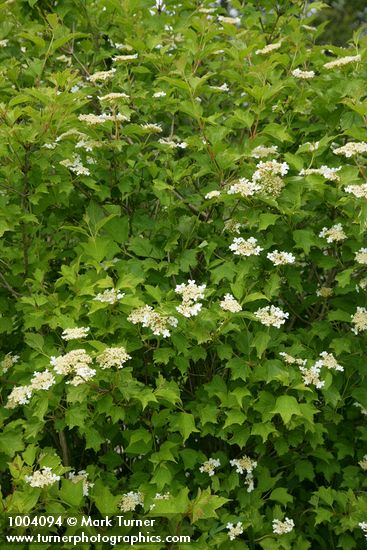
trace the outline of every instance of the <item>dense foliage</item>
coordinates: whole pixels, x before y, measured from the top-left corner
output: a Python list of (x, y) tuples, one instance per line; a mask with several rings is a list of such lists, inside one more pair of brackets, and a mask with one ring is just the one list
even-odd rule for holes
[(0, 8), (0, 137), (0, 307), (2, 391), (0, 456), (3, 511), (8, 513), (119, 514), (157, 518), (155, 533), (190, 535), (195, 543), (178, 545), (152, 544), (149, 548), (244, 549), (358, 549), (364, 547), (367, 516), (367, 402), (365, 352), (367, 321), (366, 299), (367, 151), (366, 39), (357, 32), (346, 50), (328, 44), (335, 57), (325, 56), (314, 14), (302, 0), (232, 3), (228, 9), (190, 0), (152, 4), (151, 0), (41, 1), (2, 2)]

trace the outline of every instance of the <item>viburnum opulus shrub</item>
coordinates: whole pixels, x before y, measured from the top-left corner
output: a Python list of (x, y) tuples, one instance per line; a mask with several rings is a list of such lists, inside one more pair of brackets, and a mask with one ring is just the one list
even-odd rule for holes
[[(319, 4), (296, 1), (233, 2), (227, 10), (209, 2), (133, 0), (59, 1), (1, 2), (0, 264), (2, 421), (1, 452), (2, 511), (11, 514), (115, 515), (155, 519), (155, 535), (190, 535), (196, 549), (361, 549), (367, 532), (367, 399), (366, 376), (367, 157), (366, 38), (357, 33), (345, 49), (322, 45), (322, 29), (312, 26)], [(192, 544), (151, 544), (151, 549), (192, 548)]]

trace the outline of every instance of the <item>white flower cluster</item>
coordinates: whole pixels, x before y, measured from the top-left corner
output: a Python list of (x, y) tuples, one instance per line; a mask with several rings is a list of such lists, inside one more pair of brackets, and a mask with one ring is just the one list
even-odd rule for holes
[(93, 74), (88, 77), (88, 80), (93, 83), (100, 82), (105, 82), (106, 80), (110, 80), (114, 75), (117, 69), (113, 68), (111, 70), (107, 71), (100, 71)]
[(198, 301), (204, 299), (204, 293), (206, 286), (205, 284), (201, 285), (197, 285), (194, 280), (188, 280), (187, 284), (182, 283), (182, 284), (176, 286), (175, 291), (177, 294), (181, 295), (182, 299), (181, 305), (176, 307), (176, 310), (184, 316), (188, 318), (197, 315), (201, 310), (202, 304)]
[(211, 89), (218, 91), (224, 91), (226, 92), (230, 90), (230, 89), (227, 83), (224, 83), (220, 86), (210, 86)]
[(281, 327), (289, 317), (289, 313), (282, 310), (278, 307), (272, 305), (258, 309), (254, 314), (261, 323), (266, 326), (273, 326), (277, 328)]
[(113, 288), (111, 289), (106, 289), (103, 293), (99, 293), (95, 296), (94, 300), (99, 302), (106, 303), (113, 305), (114, 304), (120, 300), (125, 297), (125, 293), (123, 293)]
[(362, 414), (366, 416), (367, 416), (367, 409), (363, 407), (363, 405), (357, 402), (354, 402), (353, 405), (361, 410), (361, 414)]
[(364, 455), (362, 460), (358, 462), (359, 466), (365, 471), (367, 471), (367, 454), (365, 455)]
[(278, 148), (278, 146), (268, 146), (270, 147), (263, 146), (259, 145), (261, 146), (258, 146), (252, 150), (251, 155), (252, 157), (257, 159), (266, 157), (273, 154), (277, 154)]
[(328, 369), (343, 372), (344, 368), (340, 365), (337, 362), (336, 358), (331, 354), (325, 351), (324, 351), (320, 353), (321, 359), (316, 362), (314, 366), (320, 367), (324, 366)]
[(340, 178), (337, 173), (337, 172), (341, 170), (341, 166), (337, 167), (329, 167), (325, 165), (323, 165), (319, 168), (310, 169), (302, 169), (299, 174), (301, 176), (315, 175), (319, 175), (323, 176), (326, 180), (332, 181), (336, 181), (336, 182), (340, 180)]
[(216, 190), (214, 190), (209, 192), (205, 195), (205, 199), (209, 200), (213, 198), (219, 197), (221, 195), (220, 191)]
[(353, 194), (355, 197), (367, 199), (367, 183), (363, 183), (365, 184), (357, 185), (353, 185), (345, 187), (345, 192)]
[[(156, 493), (153, 500), (169, 500), (170, 496), (170, 492), (167, 492), (162, 494), (160, 493)], [(156, 506), (155, 502), (150, 505), (150, 510), (153, 510)]]
[(152, 329), (154, 335), (166, 337), (170, 337), (170, 332), (169, 327), (171, 326), (176, 327), (178, 322), (175, 317), (164, 317), (158, 313), (154, 311), (153, 307), (146, 305), (145, 306), (132, 311), (128, 317), (127, 320), (135, 324), (141, 323), (143, 327)]
[(300, 366), (302, 366), (306, 364), (308, 360), (304, 359), (296, 358), (290, 355), (285, 352), (279, 352), (279, 354), (282, 358), (283, 357), (284, 362), (288, 364), (296, 364)]
[(17, 386), (19, 387), (14, 387), (8, 397), (7, 403), (4, 408), (12, 409), (20, 405), (28, 404), (32, 395), (32, 388), (29, 386)]
[(55, 482), (60, 480), (60, 476), (56, 475), (52, 473), (52, 468), (48, 467), (44, 467), (42, 470), (36, 471), (30, 476), (25, 476), (25, 481), (32, 487), (39, 488), (43, 488), (47, 486), (53, 485)]
[(236, 526), (232, 523), (227, 523), (226, 527), (228, 530), (228, 536), (230, 540), (233, 540), (240, 535), (243, 534), (243, 526), (242, 522), (237, 522)]
[(202, 473), (207, 473), (210, 477), (215, 475), (215, 469), (221, 465), (220, 460), (211, 458), (207, 461), (206, 460), (198, 470)]
[(359, 263), (363, 265), (367, 265), (367, 248), (362, 248), (358, 250), (355, 255), (355, 260)]
[(74, 328), (71, 328), (65, 329), (62, 333), (61, 337), (65, 340), (67, 341), (71, 340), (78, 339), (86, 338), (90, 329), (89, 327), (78, 327)]
[(230, 250), (234, 252), (235, 255), (245, 256), (258, 255), (264, 249), (257, 245), (257, 238), (251, 237), (246, 240), (241, 237), (237, 237), (239, 238), (234, 238), (233, 243), (229, 247)]
[(12, 355), (11, 353), (7, 353), (9, 354), (6, 354), (2, 361), (0, 363), (0, 367), (3, 373), (5, 373), (15, 364), (16, 364), (19, 359), (19, 355)]
[(352, 328), (352, 333), (353, 331), (356, 335), (357, 334), (362, 331), (367, 330), (367, 309), (363, 307), (357, 307), (356, 312), (353, 316), (352, 314), (351, 322), (354, 324), (354, 328)]
[(225, 293), (224, 299), (220, 302), (220, 306), (223, 310), (228, 311), (234, 313), (242, 311), (242, 308), (238, 301), (231, 294), (227, 293), (226, 295)]
[(160, 138), (159, 141), (160, 144), (165, 145), (173, 149), (179, 148), (183, 149), (187, 148), (188, 144), (186, 142), (182, 141), (182, 142), (178, 140), (176, 141), (172, 139), (168, 138)]
[(120, 369), (123, 368), (124, 363), (131, 359), (131, 356), (127, 354), (125, 347), (115, 347), (113, 348), (107, 348), (100, 354), (96, 358), (97, 363), (99, 364), (102, 369), (107, 369), (115, 366)]
[(246, 471), (245, 485), (247, 485), (247, 492), (252, 492), (254, 489), (253, 471), (257, 466), (257, 461), (252, 460), (249, 456), (245, 455), (239, 459), (234, 459), (230, 460), (230, 465), (236, 467), (236, 473), (242, 474)]
[(321, 365), (316, 364), (309, 368), (301, 366), (299, 368), (302, 373), (303, 381), (304, 385), (315, 385), (316, 388), (320, 389), (325, 385), (325, 381), (322, 381), (320, 378)]
[(117, 62), (118, 63), (130, 61), (134, 60), (138, 58), (138, 53), (134, 53), (136, 54), (118, 55), (112, 58), (113, 62)]
[(92, 362), (92, 358), (88, 355), (84, 349), (77, 349), (71, 351), (64, 355), (56, 357), (52, 356), (50, 362), (56, 373), (64, 376), (70, 374), (74, 377), (66, 383), (76, 386), (93, 378), (96, 374), (96, 370), (89, 367)]
[(51, 372), (47, 368), (45, 371), (39, 372), (35, 372), (32, 377), (30, 386), (32, 390), (47, 390), (55, 384), (56, 380)]
[(103, 96), (98, 96), (99, 101), (103, 101), (112, 102), (121, 99), (129, 99), (130, 96), (123, 92), (112, 92)]
[(240, 223), (232, 219), (231, 219), (224, 221), (224, 230), (229, 232), (239, 234), (240, 232), (241, 227), (243, 227), (244, 226)]
[(349, 142), (343, 146), (333, 149), (333, 153), (338, 155), (342, 155), (348, 158), (352, 157), (358, 154), (362, 154), (367, 152), (367, 143), (363, 142)]
[(341, 241), (347, 238), (346, 234), (344, 232), (343, 227), (341, 223), (338, 223), (329, 228), (325, 227), (323, 228), (319, 234), (319, 237), (326, 238), (326, 241), (329, 243)]
[(141, 128), (146, 131), (152, 133), (160, 133), (163, 131), (161, 125), (153, 123), (146, 123), (144, 124), (140, 124)]
[(332, 69), (336, 67), (340, 67), (344, 65), (361, 61), (361, 55), (357, 54), (359, 55), (352, 56), (348, 56), (342, 57), (326, 63), (324, 64), (324, 68), (328, 69)]
[(81, 122), (84, 122), (90, 125), (102, 124), (106, 122), (124, 122), (129, 121), (129, 117), (120, 113), (109, 114), (103, 113), (99, 115), (91, 114), (79, 115), (78, 118)]
[(275, 250), (272, 252), (267, 254), (267, 258), (276, 266), (281, 265), (291, 264), (295, 262), (296, 259), (294, 255), (291, 253)]
[(315, 72), (311, 70), (312, 71), (304, 71), (299, 68), (297, 68), (292, 71), (292, 75), (297, 78), (302, 79), (311, 79), (315, 77)]
[(153, 94), (153, 98), (158, 98), (165, 97), (167, 95), (166, 92), (162, 91), (158, 91)]
[(325, 298), (327, 298), (333, 295), (333, 289), (330, 287), (322, 286), (316, 291), (316, 295)]
[(275, 160), (268, 161), (261, 161), (257, 164), (257, 168), (253, 175), (252, 180), (254, 182), (260, 184), (262, 193), (277, 197), (284, 187), (284, 182), (282, 178), (284, 176), (288, 173), (289, 165), (285, 162), (281, 163)]
[(271, 52), (280, 48), (281, 46), (281, 42), (276, 42), (278, 43), (269, 44), (264, 47), (261, 49), (256, 50), (255, 52), (257, 55), (262, 54), (267, 54)]
[(284, 521), (283, 522), (277, 519), (274, 519), (272, 523), (273, 529), (273, 533), (275, 534), (279, 534), (279, 535), (288, 533), (292, 531), (295, 525), (293, 520), (286, 517)]
[(143, 505), (144, 501), (144, 498), (141, 492), (135, 492), (131, 491), (125, 494), (124, 494), (118, 506), (122, 512), (136, 511), (135, 510), (138, 505)]
[(91, 483), (88, 479), (89, 474), (84, 470), (81, 470), (77, 472), (79, 473), (71, 472), (69, 474), (69, 479), (75, 484), (76, 484), (81, 481), (82, 481), (83, 485), (83, 495), (88, 497), (89, 493), (89, 489), (93, 487), (95, 483)]
[(251, 196), (262, 189), (260, 185), (249, 180), (245, 178), (240, 178), (236, 183), (232, 184), (227, 192), (230, 195), (235, 194), (239, 194), (243, 197)]
[(361, 522), (358, 524), (361, 529), (363, 530), (366, 540), (367, 538), (367, 523), (365, 522)]
[(83, 166), (80, 155), (74, 155), (73, 159), (65, 159), (61, 161), (60, 160), (60, 164), (67, 168), (68, 168), (73, 172), (78, 175), (84, 175), (89, 176), (91, 171), (87, 168)]

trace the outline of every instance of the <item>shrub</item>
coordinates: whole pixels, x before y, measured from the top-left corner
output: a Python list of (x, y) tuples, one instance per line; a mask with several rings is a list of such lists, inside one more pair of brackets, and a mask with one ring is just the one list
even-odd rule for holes
[[(1, 4), (1, 211), (0, 330), (2, 334), (2, 435), (0, 443), (3, 510), (10, 514), (115, 515), (155, 518), (154, 533), (163, 538), (150, 548), (191, 548), (191, 544), (164, 544), (164, 536), (190, 535), (197, 549), (362, 549), (367, 518), (366, 480), (367, 454), (365, 363), (367, 263), (366, 224), (366, 39), (355, 33), (347, 50), (328, 44), (335, 57), (325, 57), (321, 34), (302, 1), (234, 3), (227, 8), (185, 0), (181, 4), (110, 0), (50, 2), (31, 0)], [(133, 527), (124, 527), (123, 535), (136, 533)]]

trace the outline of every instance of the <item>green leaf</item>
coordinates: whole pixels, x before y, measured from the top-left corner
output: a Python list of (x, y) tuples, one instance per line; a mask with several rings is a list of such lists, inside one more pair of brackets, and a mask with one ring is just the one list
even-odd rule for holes
[(229, 501), (229, 499), (215, 495), (212, 495), (209, 488), (203, 490), (203, 492), (199, 487), (198, 493), (195, 499), (192, 503), (191, 507), (191, 511), (192, 523), (195, 523), (201, 519), (218, 518), (216, 511)]
[(295, 397), (288, 395), (284, 395), (277, 398), (274, 409), (272, 411), (273, 414), (280, 414), (284, 423), (287, 424), (290, 420), (293, 415), (302, 416), (299, 404), (295, 398)]
[(192, 433), (195, 432), (199, 432), (195, 425), (195, 420), (193, 415), (189, 413), (183, 412), (178, 413), (173, 413), (170, 422), (170, 432), (178, 431), (182, 436), (184, 443)]

